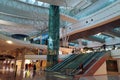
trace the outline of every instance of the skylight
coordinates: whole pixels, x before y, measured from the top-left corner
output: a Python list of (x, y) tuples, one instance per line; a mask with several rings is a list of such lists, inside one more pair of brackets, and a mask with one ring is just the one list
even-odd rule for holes
[(24, 2), (29, 4), (33, 4), (33, 5), (45, 7), (49, 7), (49, 4), (39, 1), (35, 0), (20, 0), (18, 1)]
[(105, 40), (111, 38), (111, 37), (101, 33), (100, 35), (99, 33), (92, 36)]
[(116, 32), (120, 32), (120, 27), (118, 27), (114, 29)]

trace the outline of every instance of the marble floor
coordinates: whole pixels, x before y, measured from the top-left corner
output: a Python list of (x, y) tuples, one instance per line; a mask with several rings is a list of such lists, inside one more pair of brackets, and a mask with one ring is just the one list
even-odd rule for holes
[(2, 67), (4, 68), (0, 68), (0, 80), (120, 80), (120, 75), (119, 74), (115, 75), (108, 75), (94, 76), (88, 76), (82, 77), (82, 76), (79, 78), (75, 78), (71, 76), (62, 75), (57, 73), (46, 72), (44, 71), (40, 71), (26, 70), (21, 70), (23, 71), (19, 70), (16, 71), (12, 68), (6, 68)]

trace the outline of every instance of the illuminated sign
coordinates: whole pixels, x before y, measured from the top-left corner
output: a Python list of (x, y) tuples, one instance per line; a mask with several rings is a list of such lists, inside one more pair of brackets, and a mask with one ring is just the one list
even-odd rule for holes
[(53, 49), (53, 41), (51, 37), (50, 36), (48, 40), (49, 42), (48, 43), (50, 44), (48, 44), (50, 49)]

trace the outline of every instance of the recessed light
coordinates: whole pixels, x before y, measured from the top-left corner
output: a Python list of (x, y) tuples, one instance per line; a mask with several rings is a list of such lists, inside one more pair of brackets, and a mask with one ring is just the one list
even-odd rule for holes
[(13, 44), (13, 42), (9, 40), (5, 41), (9, 44)]

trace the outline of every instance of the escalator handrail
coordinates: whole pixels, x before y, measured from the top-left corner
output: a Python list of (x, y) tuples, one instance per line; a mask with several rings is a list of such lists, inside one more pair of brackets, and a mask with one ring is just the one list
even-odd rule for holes
[(47, 70), (51, 70), (54, 69), (54, 68), (62, 63), (63, 63), (67, 60), (68, 60), (72, 57), (72, 53), (70, 56), (66, 58), (63, 62), (57, 64), (47, 69)]
[[(58, 62), (58, 65), (54, 65), (57, 66), (52, 69), (54, 71), (61, 69), (61, 68), (72, 60), (76, 58), (78, 55), (77, 54), (73, 54), (69, 59), (65, 60), (63, 60), (65, 61), (59, 64)], [(73, 55), (74, 55), (74, 56), (73, 57)], [(71, 57), (72, 57), (72, 58), (71, 59)]]
[[(95, 52), (93, 55), (90, 55), (90, 57), (87, 58), (83, 63), (81, 63), (82, 67), (80, 68), (81, 69), (81, 68), (84, 69), (89, 63), (91, 63), (91, 61), (93, 61), (93, 59), (99, 59), (105, 52)], [(77, 68), (73, 70), (70, 74), (75, 75), (73, 74), (80, 67), (78, 66)], [(88, 62), (86, 63), (86, 61)], [(89, 53), (90, 54), (90, 53)], [(92, 58), (92, 59), (91, 58)], [(79, 70), (78, 71), (79, 71)]]
[[(87, 58), (86, 57), (84, 61), (79, 64), (81, 64), (81, 68), (83, 68), (83, 66), (86, 62), (87, 61), (95, 54), (93, 53), (87, 53), (90, 55), (86, 56)], [(69, 74), (73, 74), (79, 67), (80, 69), (80, 66), (78, 66)], [(92, 54), (92, 55), (91, 56), (91, 54)]]
[(68, 70), (67, 65), (68, 67), (70, 63), (71, 65), (77, 58), (78, 60), (78, 58), (83, 56), (83, 54), (79, 54), (77, 57), (72, 60), (71, 60), (69, 64), (67, 63), (63, 68), (62, 67), (60, 71), (62, 71), (66, 69), (67, 68)]
[(68, 60), (72, 57), (72, 53), (70, 56), (66, 58), (63, 62), (57, 64), (52, 67), (51, 68), (51, 69), (57, 66), (57, 65), (61, 65), (59, 64), (63, 63)]
[[(101, 59), (101, 58), (105, 53), (106, 55), (106, 52), (102, 52), (100, 53), (99, 51), (98, 56), (97, 54), (95, 58), (94, 56), (95, 63), (94, 64), (100, 59)], [(84, 74), (88, 72), (90, 70), (88, 70), (84, 72)], [(93, 65), (89, 68), (90, 69)], [(100, 54), (100, 55), (99, 56), (99, 54)]]
[[(64, 68), (69, 69), (67, 68), (71, 69), (75, 69), (74, 68), (70, 68), (70, 66), (74, 65), (72, 64), (77, 64), (78, 65), (85, 57), (86, 55), (87, 57), (87, 54), (83, 54), (83, 56), (80, 56), (70, 64), (66, 67)], [(75, 65), (75, 67), (76, 67), (76, 66)]]

